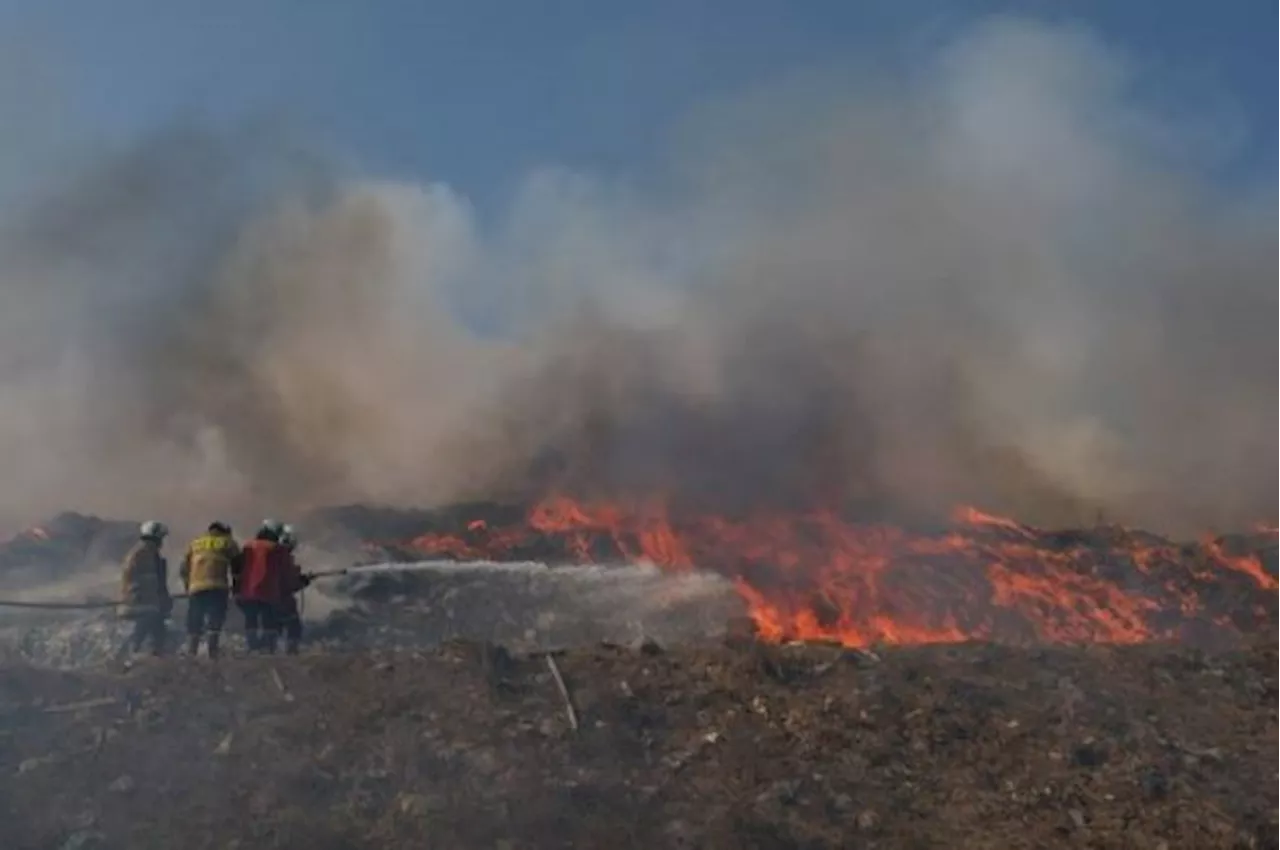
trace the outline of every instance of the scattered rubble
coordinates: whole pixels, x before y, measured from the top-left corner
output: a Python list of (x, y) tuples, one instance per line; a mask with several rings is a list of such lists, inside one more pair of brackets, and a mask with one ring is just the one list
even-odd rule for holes
[[(567, 645), (607, 637), (634, 626), (633, 640), (668, 610), (666, 630), (681, 639), (679, 623), (698, 607), (717, 625), (746, 608), (762, 634), (771, 639), (833, 639), (850, 646), (983, 640), (1014, 644), (1171, 641), (1200, 646), (1225, 646), (1274, 623), (1278, 614), (1277, 543), (1274, 531), (1224, 535), (1186, 544), (1118, 526), (1047, 531), (966, 508), (945, 529), (866, 525), (821, 513), (756, 518), (676, 517), (555, 498), (528, 507), (475, 502), (424, 511), (352, 506), (315, 511), (302, 521), (309, 544), (302, 557), (311, 568), (428, 560), (431, 568), (418, 572), (363, 572), (329, 586), (361, 603), (327, 625), (333, 635), (348, 630), (379, 646), (403, 642), (399, 632), (413, 632), (411, 643), (471, 635), (508, 643)], [(48, 581), (122, 552), (133, 534), (132, 525), (67, 514), (0, 545), (0, 575), (35, 570)], [(376, 633), (360, 615), (378, 607), (378, 625), (396, 635)], [(546, 564), (587, 570), (574, 576)], [(666, 581), (667, 589), (640, 587)]]
[(65, 672), (0, 665), (0, 765), (0, 845), (16, 850), (66, 846), (224, 848), (448, 847), (949, 848), (1267, 848), (1276, 846), (1277, 657), (1274, 635), (1245, 648), (1209, 653), (1158, 645), (1035, 649), (972, 645), (885, 649), (876, 657), (832, 646), (668, 646), (656, 654), (621, 646), (571, 649), (547, 658), (487, 644), (450, 643), (431, 651), (339, 653), (275, 659), (169, 660)]
[[(429, 513), (343, 507), (309, 517), (308, 539), (332, 552), (358, 550), (371, 561), (443, 558), (408, 568), (358, 570), (308, 591), (308, 651), (301, 657), (247, 658), (232, 625), (223, 660), (118, 658), (128, 630), (109, 610), (84, 613), (40, 612), (0, 618), (0, 846), (8, 848), (420, 848), (903, 848), (1275, 848), (1277, 844), (1277, 604), (1274, 536), (1240, 535), (1184, 546), (1122, 529), (1046, 533), (998, 520), (964, 539), (962, 571), (949, 573), (955, 541), (930, 537), (894, 542), (922, 557), (923, 573), (884, 587), (884, 598), (853, 591), (840, 599), (801, 583), (771, 585), (779, 604), (741, 594), (740, 579), (760, 579), (762, 566), (725, 556), (712, 570), (542, 565), (631, 550), (626, 534), (529, 531), (519, 510), (473, 504)], [(912, 601), (939, 577), (963, 575), (964, 583), (937, 585), (951, 592), (981, 590), (974, 608), (1008, 645), (960, 642), (895, 647), (892, 640), (863, 641), (841, 606), (862, 599)], [(0, 582), (37, 574), (59, 581), (124, 552), (135, 526), (69, 514), (0, 545)], [(758, 643), (761, 613), (787, 615), (857, 645)], [(1024, 605), (1010, 617), (974, 566), (975, 552), (1001, 568)], [(451, 563), (496, 547), (508, 563)], [(1085, 646), (1044, 646), (1040, 627), (1052, 636)], [(1086, 644), (1112, 634), (1136, 645)], [(936, 563), (921, 551), (946, 544)]]

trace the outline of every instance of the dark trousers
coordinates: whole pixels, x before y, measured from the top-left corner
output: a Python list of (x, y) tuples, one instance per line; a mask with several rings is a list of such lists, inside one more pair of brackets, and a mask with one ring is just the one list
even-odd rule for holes
[(278, 641), (279, 623), (277, 608), (271, 603), (252, 600), (241, 600), (236, 603), (244, 616), (246, 641), (249, 650), (254, 651), (262, 649), (273, 652)]
[(277, 613), (279, 624), (285, 635), (286, 641), (286, 651), (291, 654), (298, 653), (302, 632), (302, 622), (296, 596), (289, 596), (280, 606)]
[(144, 644), (150, 642), (153, 655), (160, 655), (164, 653), (167, 634), (165, 618), (160, 612), (139, 614), (133, 618), (134, 627), (126, 647), (136, 653), (141, 652)]
[(197, 637), (207, 632), (220, 633), (225, 623), (228, 605), (228, 592), (222, 588), (193, 592), (188, 599), (186, 626), (188, 635)]
[(202, 636), (205, 637), (209, 658), (218, 657), (220, 636), (226, 618), (228, 603), (228, 592), (223, 589), (211, 589), (192, 593), (188, 600), (186, 624), (188, 637), (188, 652), (193, 656), (197, 654)]

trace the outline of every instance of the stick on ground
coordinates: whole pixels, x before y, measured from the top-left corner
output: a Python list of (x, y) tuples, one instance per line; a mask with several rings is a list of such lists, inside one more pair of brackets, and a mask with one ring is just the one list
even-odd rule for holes
[(278, 671), (274, 666), (270, 670), (272, 677), (276, 685), (286, 702), (293, 702), (293, 695), (289, 692)]
[(118, 701), (115, 697), (102, 697), (73, 703), (49, 706), (43, 709), (43, 713), (65, 713), (114, 704)]
[(552, 655), (547, 654), (545, 658), (565, 704), (566, 714), (571, 727), (576, 732), (579, 727), (576, 711), (573, 706), (571, 696), (557, 664)]

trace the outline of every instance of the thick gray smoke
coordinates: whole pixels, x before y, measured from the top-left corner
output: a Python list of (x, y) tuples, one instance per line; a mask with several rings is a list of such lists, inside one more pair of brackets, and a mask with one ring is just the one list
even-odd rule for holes
[[(0, 517), (22, 522), (59, 508), (162, 517), (247, 516), (336, 501), (432, 502), (487, 495), (530, 497), (554, 487), (593, 495), (668, 496), (695, 509), (834, 506), (868, 516), (929, 517), (964, 502), (1046, 523), (1107, 517), (1174, 530), (1245, 523), (1274, 515), (1278, 463), (1274, 188), (1222, 195), (1211, 178), (1208, 121), (1165, 120), (1132, 100), (1126, 63), (1081, 34), (998, 20), (941, 49), (914, 73), (845, 83), (807, 77), (707, 110), (690, 128), (660, 191), (553, 169), (531, 175), (497, 226), (481, 231), (465, 200), (447, 188), (350, 179), (274, 143), (179, 130), (162, 134), (7, 212), (0, 251)], [(484, 335), (456, 317), (483, 316)]]

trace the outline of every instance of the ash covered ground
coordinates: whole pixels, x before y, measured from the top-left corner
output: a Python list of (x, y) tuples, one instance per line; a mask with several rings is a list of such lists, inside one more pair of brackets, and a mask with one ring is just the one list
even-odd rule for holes
[[(9, 613), (0, 624), (0, 842), (12, 848), (480, 847), (893, 848), (1260, 848), (1277, 846), (1277, 704), (1274, 543), (1263, 536), (1239, 536), (1212, 545), (1255, 554), (1264, 573), (1208, 572), (1205, 548), (1174, 547), (1180, 559), (1143, 574), (1198, 591), (1200, 629), (1177, 627), (1181, 642), (1070, 646), (1004, 645), (988, 642), (853, 649), (831, 645), (766, 643), (746, 625), (747, 603), (728, 574), (644, 566), (434, 561), (361, 567), (308, 593), (309, 646), (300, 658), (248, 658), (233, 643), (226, 659), (112, 659), (124, 631), (108, 611)], [(116, 576), (113, 560), (132, 539), (134, 525), (66, 514), (0, 547), (4, 598), (110, 600)], [(437, 514), (345, 510), (313, 519), (309, 568), (413, 558), (428, 549), (476, 546), (474, 508)], [(559, 537), (533, 535), (510, 554), (556, 562)], [(1099, 530), (1049, 536), (1065, 547), (1113, 535)]]
[(555, 656), (574, 710), (573, 721), (544, 657), (512, 654), (485, 644), (449, 644), (430, 651), (344, 653), (210, 663), (173, 660), (63, 672), (7, 664), (0, 671), (0, 830), (6, 847), (387, 848), (851, 848), (1263, 848), (1276, 846), (1276, 657), (1274, 636), (1253, 646), (1210, 654), (1163, 646), (1028, 649), (979, 645), (897, 648), (873, 654), (821, 646), (580, 647)]

